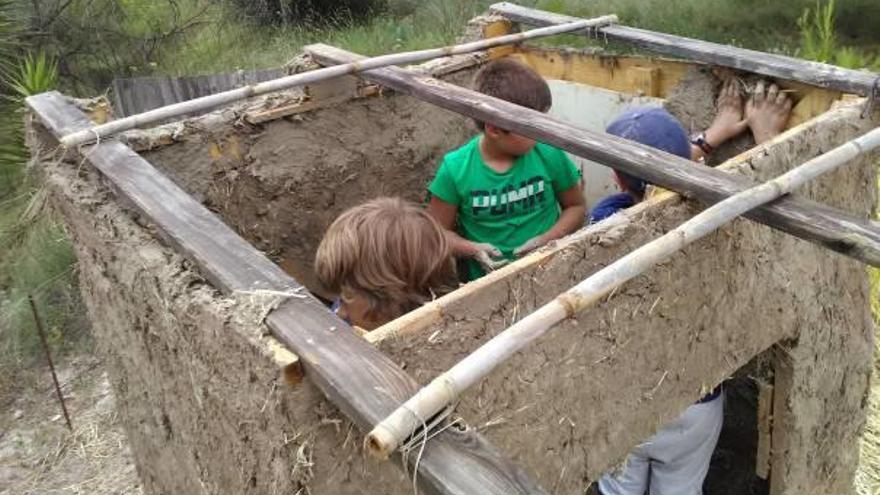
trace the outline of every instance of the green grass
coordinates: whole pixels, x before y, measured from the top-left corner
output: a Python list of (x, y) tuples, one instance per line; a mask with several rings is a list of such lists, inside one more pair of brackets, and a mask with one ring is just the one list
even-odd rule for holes
[[(798, 20), (808, 8), (816, 9), (815, 0), (793, 0), (786, 2), (751, 0), (685, 0), (672, 3), (665, 0), (607, 0), (603, 2), (583, 2), (575, 0), (537, 0), (532, 2), (537, 8), (580, 16), (591, 16), (613, 13), (618, 15), (623, 24), (722, 43), (729, 43), (760, 50), (795, 51), (800, 44), (800, 31), (797, 25)], [(880, 32), (873, 28), (868, 15), (880, 16), (880, 3), (870, 0), (840, 0), (836, 7), (837, 30), (844, 45), (880, 45)]]
[(217, 21), (193, 33), (177, 45), (168, 49), (154, 67), (156, 73), (182, 75), (280, 66), (298, 54), (304, 45), (320, 42), (335, 45), (368, 55), (433, 47), (453, 43), (461, 33), (467, 21), (485, 9), (490, 2), (473, 2), (461, 0), (430, 0), (420, 3), (415, 12), (394, 14), (395, 10), (376, 16), (364, 23), (333, 26), (305, 26), (297, 25), (275, 26), (260, 25), (239, 18), (227, 8), (219, 7), (214, 13)]
[[(276, 26), (258, 25), (245, 19), (220, 2), (210, 12), (211, 21), (164, 47), (150, 67), (136, 67), (138, 74), (186, 75), (278, 66), (291, 59), (304, 45), (317, 42), (329, 43), (368, 55), (438, 46), (453, 43), (469, 19), (485, 10), (493, 1), (431, 0), (421, 2), (391, 0), (389, 10), (361, 24), (334, 26)], [(805, 45), (804, 32), (797, 23), (808, 12), (831, 12), (818, 7), (814, 0), (795, 0), (786, 3), (754, 0), (687, 0), (676, 2), (672, 8), (667, 0), (610, 0), (603, 2), (586, 2), (571, 0), (522, 0), (517, 3), (547, 10), (587, 17), (611, 13), (618, 14), (622, 23), (654, 30), (763, 50), (815, 58)], [(854, 67), (874, 59), (880, 40), (880, 30), (872, 29), (870, 19), (880, 17), (880, 3), (872, 0), (845, 0), (833, 6), (838, 45), (845, 47), (841, 60)], [(589, 42), (581, 37), (560, 36), (545, 43), (583, 46)], [(197, 0), (177, 2), (184, 6)]]

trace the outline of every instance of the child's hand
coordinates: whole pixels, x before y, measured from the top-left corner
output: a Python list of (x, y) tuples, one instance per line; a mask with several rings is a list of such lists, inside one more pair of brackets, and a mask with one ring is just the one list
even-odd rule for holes
[(509, 263), (509, 260), (503, 259), (493, 259), (496, 258), (502, 258), (503, 254), (498, 248), (488, 243), (471, 243), (475, 253), (472, 256), (481, 266), (486, 273), (493, 271)]
[(527, 241), (522, 245), (514, 250), (514, 256), (521, 257), (545, 245), (548, 242), (541, 236), (537, 236), (532, 238)]
[(769, 84), (762, 80), (757, 83), (754, 93), (747, 103), (745, 113), (748, 122), (756, 142), (760, 144), (774, 137), (783, 131), (791, 113), (793, 103), (789, 97), (774, 84)]
[(724, 85), (718, 97), (716, 116), (711, 126), (705, 131), (706, 141), (713, 147), (717, 147), (743, 132), (748, 126), (748, 121), (743, 116), (743, 98), (735, 80), (730, 78)]

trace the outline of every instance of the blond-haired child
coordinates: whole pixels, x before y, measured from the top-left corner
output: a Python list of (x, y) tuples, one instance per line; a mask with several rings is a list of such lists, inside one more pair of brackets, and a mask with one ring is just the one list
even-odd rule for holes
[(340, 296), (337, 313), (351, 324), (369, 331), (415, 308), (439, 295), (455, 289), (458, 284), (450, 246), (443, 229), (422, 207), (399, 198), (384, 197), (375, 199), (345, 211), (330, 225), (317, 250), (315, 264), (316, 273), (321, 283)]

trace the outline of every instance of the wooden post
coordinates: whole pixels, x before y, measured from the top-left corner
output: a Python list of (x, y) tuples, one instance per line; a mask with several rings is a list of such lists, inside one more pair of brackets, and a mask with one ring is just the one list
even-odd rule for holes
[[(752, 183), (748, 179), (708, 167), (695, 167), (691, 161), (627, 140), (577, 127), (539, 112), (403, 69), (390, 67), (366, 72), (364, 76), (368, 79), (442, 107), (561, 148), (574, 154), (643, 179), (657, 185), (710, 204), (747, 189)], [(872, 265), (880, 267), (880, 228), (878, 224), (802, 198), (786, 197), (746, 213), (746, 217)], [(305, 48), (318, 62), (325, 64), (344, 63), (359, 59), (359, 55), (326, 45), (311, 45)]]
[(757, 404), (757, 431), (758, 437), (755, 468), (757, 476), (764, 480), (769, 479), (772, 450), (772, 441), (771, 437), (773, 429), (772, 427), (773, 417), (773, 385), (762, 380), (758, 379), (756, 384), (758, 389)]
[(430, 383), (374, 428), (367, 437), (366, 444), (377, 457), (385, 458), (426, 421), (456, 401), (462, 393), (480, 381), (498, 366), (548, 332), (564, 319), (572, 317), (597, 303), (617, 288), (680, 251), (685, 247), (732, 221), (745, 212), (789, 193), (807, 182), (836, 169), (880, 147), (880, 129), (875, 129), (822, 155), (778, 177), (728, 198), (705, 210), (671, 231), (637, 249), (597, 272), (494, 337)]
[[(812, 85), (866, 96), (870, 95), (880, 74), (846, 69), (831, 65), (719, 44), (619, 25), (599, 28), (600, 38), (629, 44), (654, 52), (773, 77), (803, 82)], [(507, 2), (491, 5), (490, 11), (517, 22), (538, 26), (548, 26), (571, 22), (579, 18), (525, 7)]]
[(346, 64), (288, 76), (170, 105), (75, 132), (59, 139), (66, 148), (94, 142), (121, 132), (187, 114), (205, 111), (251, 97), (309, 84), (388, 65), (410, 64), (436, 58), (478, 51), (509, 44), (519, 43), (526, 40), (555, 35), (569, 32), (588, 31), (600, 26), (616, 22), (616, 16), (611, 15), (589, 20), (582, 20), (562, 25), (554, 26), (446, 47), (384, 55)]
[[(153, 225), (166, 240), (195, 265), (214, 286), (225, 294), (263, 290), (289, 294), (289, 299), (267, 317), (266, 323), (276, 337), (298, 355), (306, 376), (354, 423), (365, 430), (389, 414), (419, 387), (415, 380), (387, 357), (357, 334), (268, 258), (249, 244), (217, 217), (128, 147), (117, 141), (105, 141), (82, 150), (85, 158), (99, 170), (120, 197)], [(428, 442), (418, 461), (418, 484), (424, 492), (434, 494), (544, 494), (544, 490), (519, 467), (477, 433), (449, 429)], [(57, 137), (91, 127), (87, 117), (56, 91), (27, 98), (26, 103), (47, 129)], [(409, 456), (409, 468), (415, 467), (416, 456)]]

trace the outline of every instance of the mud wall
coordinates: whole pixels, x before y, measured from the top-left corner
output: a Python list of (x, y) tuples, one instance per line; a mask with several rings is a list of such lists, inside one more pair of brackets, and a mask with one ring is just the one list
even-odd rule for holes
[[(873, 343), (865, 268), (856, 262), (750, 221), (740, 220), (692, 246), (616, 292), (610, 300), (566, 323), (504, 365), (464, 398), (458, 412), (516, 460), (534, 470), (546, 488), (559, 493), (578, 493), (586, 483), (623, 458), (628, 450), (751, 359), (777, 342), (788, 371), (778, 372), (773, 452), (773, 493), (848, 493), (857, 461), (858, 432), (864, 420)], [(686, 220), (699, 209), (667, 193), (502, 270), (417, 311), (438, 322), (426, 331), (394, 335), (395, 322), (378, 330), (382, 348), (400, 359), (419, 381), (428, 381), (507, 325), (605, 265)], [(785, 134), (727, 168), (758, 179), (770, 178), (877, 125), (858, 118), (859, 108), (839, 109)], [(800, 193), (866, 218), (870, 213), (876, 197), (873, 160), (865, 159), (827, 176)]]
[[(309, 493), (320, 494), (411, 493), (411, 488), (396, 465), (371, 463), (361, 455), (359, 435), (308, 381), (293, 389), (285, 385), (260, 321), (260, 305), (221, 297), (181, 256), (162, 244), (123, 209), (87, 166), (77, 175), (78, 158), (50, 168), (47, 179), (54, 207), (62, 214), (76, 249), (83, 297), (88, 309), (99, 356), (108, 364), (113, 390), (146, 494), (240, 494)], [(52, 167), (51, 159), (42, 165)]]
[[(325, 108), (256, 126), (245, 124), (234, 114), (227, 119), (193, 119), (175, 143), (143, 154), (145, 158), (221, 216), (225, 222), (258, 248), (266, 252), (299, 281), (317, 293), (323, 293), (312, 273), (314, 252), (327, 226), (345, 209), (381, 195), (395, 195), (419, 202), (424, 201), (428, 183), (446, 152), (462, 144), (477, 132), (468, 119), (404, 95), (386, 94), (382, 96), (349, 101)], [(462, 70), (444, 77), (456, 83), (469, 84), (473, 70)]]
[[(579, 317), (518, 356), (466, 397), (458, 412), (542, 480), (547, 490), (575, 494), (634, 445), (756, 354), (779, 342), (788, 366), (781, 374), (774, 442), (773, 479), (779, 493), (846, 493), (851, 481), (871, 364), (872, 330), (867, 311), (867, 282), (860, 264), (747, 221), (740, 221), (695, 245), (622, 290), (602, 306)], [(76, 159), (56, 165), (45, 159), (54, 204), (63, 215), (76, 244), (85, 298), (101, 353), (113, 370), (113, 385), (147, 493), (294, 493), (307, 487), (312, 493), (409, 493), (411, 489), (394, 465), (365, 461), (360, 452), (360, 435), (306, 382), (291, 390), (280, 383), (278, 366), (263, 338), (258, 308), (219, 296), (190, 266), (120, 207), (92, 173)], [(427, 381), (487, 338), (581, 278), (692, 215), (696, 207), (663, 195), (616, 219), (594, 227), (451, 295), (451, 303), (431, 330), (380, 343), (418, 379)], [(758, 178), (770, 177), (877, 124), (857, 119), (858, 109), (843, 109), (783, 136), (736, 166), (736, 171)], [(242, 135), (257, 142), (256, 130), (228, 128), (216, 141), (194, 137), (183, 144), (193, 155), (169, 153), (166, 166), (183, 184), (221, 212), (233, 212), (232, 200), (222, 206), (196, 171), (222, 167), (229, 156), (224, 151)], [(874, 203), (872, 165), (867, 160), (829, 176), (802, 193), (864, 216)], [(243, 191), (237, 200), (260, 226), (256, 204)], [(290, 178), (299, 177), (278, 159), (269, 170)], [(247, 175), (259, 164), (232, 154)], [(244, 189), (231, 171), (228, 187)], [(197, 162), (202, 152), (216, 155), (211, 161)], [(275, 201), (292, 201), (285, 189)]]

